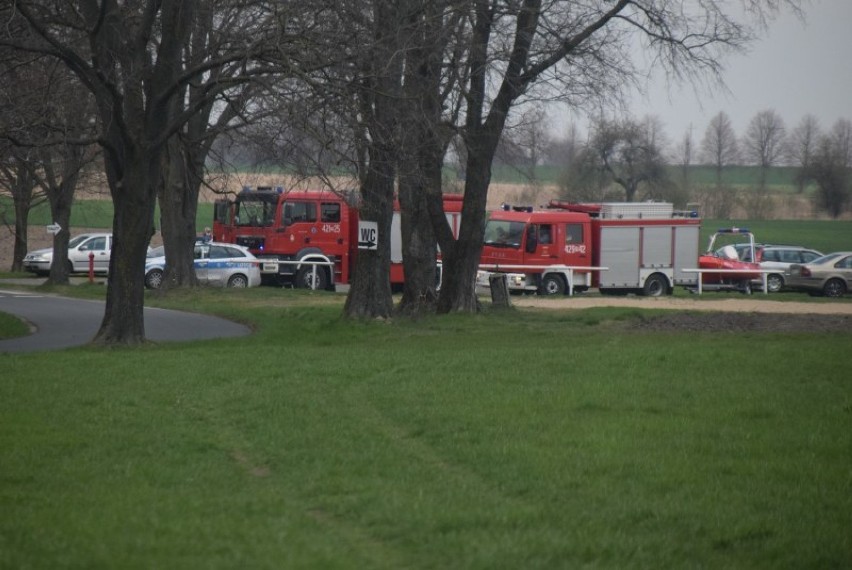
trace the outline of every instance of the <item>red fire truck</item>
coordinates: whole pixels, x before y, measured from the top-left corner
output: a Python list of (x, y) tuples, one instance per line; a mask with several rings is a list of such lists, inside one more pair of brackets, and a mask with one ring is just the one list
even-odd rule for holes
[(693, 286), (697, 284), (697, 275), (682, 270), (698, 268), (700, 222), (696, 213), (675, 211), (671, 203), (613, 203), (579, 204), (551, 201), (546, 209), (506, 206), (490, 215), (486, 226), (478, 285), (486, 286), (490, 272), (508, 273), (509, 291), (530, 291), (548, 295), (570, 293), (596, 287), (604, 294), (638, 293), (649, 296), (669, 295), (675, 285)]
[[(285, 191), (281, 188), (261, 187), (254, 189), (246, 187), (232, 200), (218, 200), (215, 205), (213, 231), (215, 240), (247, 246), (261, 261), (261, 273), (264, 282), (308, 288), (333, 289), (335, 284), (348, 284), (358, 248), (359, 215), (355, 202), (330, 191)], [(403, 284), (402, 253), (399, 208), (398, 201), (394, 206), (391, 234), (391, 284)], [(448, 220), (457, 236), (462, 202), (459, 195), (444, 195), (444, 205)]]

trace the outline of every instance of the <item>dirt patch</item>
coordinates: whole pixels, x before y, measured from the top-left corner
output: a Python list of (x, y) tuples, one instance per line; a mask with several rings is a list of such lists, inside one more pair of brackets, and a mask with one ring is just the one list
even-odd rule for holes
[(852, 332), (852, 316), (844, 315), (802, 314), (733, 313), (690, 313), (674, 312), (670, 314), (651, 317), (632, 323), (629, 328), (644, 331), (685, 332), (772, 332), (784, 333), (815, 332), (847, 333)]
[(712, 299), (705, 296), (692, 298), (669, 297), (653, 298), (634, 297), (614, 298), (591, 294), (586, 296), (560, 298), (524, 297), (512, 299), (513, 306), (543, 309), (579, 309), (597, 307), (628, 307), (666, 310), (666, 314), (648, 316), (629, 324), (630, 328), (647, 331), (720, 332), (827, 332), (852, 333), (852, 303), (842, 300), (819, 302), (774, 301), (760, 294), (741, 299)]

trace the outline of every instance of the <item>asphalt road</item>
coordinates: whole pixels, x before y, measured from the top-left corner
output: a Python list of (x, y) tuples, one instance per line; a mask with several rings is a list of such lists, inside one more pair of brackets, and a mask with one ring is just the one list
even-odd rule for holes
[[(93, 338), (99, 327), (104, 315), (104, 302), (69, 298), (21, 291), (0, 290), (0, 311), (18, 316), (28, 322), (34, 330), (32, 335), (0, 341), (0, 352), (29, 352), (61, 349), (85, 344)], [(144, 313), (146, 339), (157, 342), (182, 341), (245, 336), (251, 332), (247, 326), (216, 317), (172, 310), (146, 307)]]

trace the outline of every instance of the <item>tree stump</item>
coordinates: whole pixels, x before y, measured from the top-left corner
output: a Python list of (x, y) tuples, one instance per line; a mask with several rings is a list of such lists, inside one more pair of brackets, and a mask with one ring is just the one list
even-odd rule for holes
[(509, 296), (508, 283), (506, 274), (500, 273), (494, 273), (489, 276), (489, 283), (491, 291), (492, 306), (499, 308), (507, 308), (511, 307), (511, 304)]

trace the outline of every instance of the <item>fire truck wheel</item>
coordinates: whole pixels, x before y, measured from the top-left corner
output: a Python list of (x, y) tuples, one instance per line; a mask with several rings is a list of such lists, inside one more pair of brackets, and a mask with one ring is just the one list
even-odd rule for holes
[(550, 274), (543, 277), (541, 283), (539, 290), (539, 293), (543, 295), (564, 295), (566, 286), (564, 281), (560, 275)]
[(643, 295), (650, 297), (659, 297), (668, 293), (668, 283), (666, 278), (660, 274), (654, 274), (649, 276), (645, 282), (643, 289)]
[[(313, 274), (313, 270), (312, 266), (305, 266), (298, 270), (296, 277), (295, 284), (296, 288), (312, 288)], [(318, 267), (316, 273), (316, 290), (325, 290), (328, 285), (328, 278), (326, 270), (324, 268)]]

